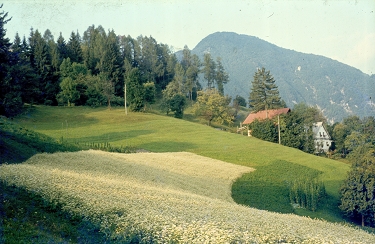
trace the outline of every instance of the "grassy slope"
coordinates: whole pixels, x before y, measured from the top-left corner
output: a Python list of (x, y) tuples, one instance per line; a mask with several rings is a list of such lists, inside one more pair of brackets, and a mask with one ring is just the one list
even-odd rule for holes
[[(9, 186), (0, 181), (0, 243), (63, 243), (92, 242), (100, 236), (88, 221), (73, 220), (57, 209), (52, 209), (46, 205), (41, 197), (33, 194), (19, 187)], [(0, 165), (4, 163), (11, 164), (16, 164), (25, 161), (29, 158), (38, 153), (46, 152), (51, 153), (59, 151), (76, 151), (80, 150), (77, 146), (58, 142), (54, 139), (40, 133), (15, 125), (4, 118), (0, 116)]]
[[(302, 214), (325, 218), (333, 221), (340, 220), (340, 216), (336, 207), (338, 200), (338, 189), (348, 170), (349, 166), (339, 162), (304, 153), (298, 150), (286, 147), (252, 138), (217, 130), (210, 127), (186, 121), (153, 114), (135, 113), (130, 113), (126, 116), (123, 109), (113, 109), (109, 111), (105, 108), (93, 109), (85, 107), (66, 108), (62, 107), (36, 107), (34, 112), (14, 120), (21, 125), (57, 139), (63, 138), (71, 142), (89, 143), (96, 142), (109, 142), (115, 146), (131, 146), (148, 150), (154, 152), (171, 152), (186, 151), (236, 164), (248, 166), (256, 168), (271, 167), (272, 171), (282, 175), (287, 173), (285, 168), (278, 168), (277, 162), (281, 160), (308, 167), (323, 172), (321, 178), (324, 182), (330, 198), (321, 213), (313, 213), (300, 211)], [(246, 175), (240, 179), (244, 182), (249, 181)], [(270, 178), (278, 176), (273, 174)]]
[(59, 206), (67, 213), (90, 221), (106, 237), (97, 243), (127, 243), (131, 241), (145, 243), (288, 243), (375, 243), (375, 236), (360, 230), (339, 224), (335, 224), (292, 215), (279, 214), (245, 207), (234, 203), (230, 196), (232, 181), (242, 174), (252, 169), (184, 152), (169, 153), (122, 154), (97, 151), (83, 151), (70, 153), (38, 154), (22, 164), (14, 165), (5, 165), (0, 168), (0, 178), (11, 184), (25, 187), (28, 191), (40, 194), (54, 206)]

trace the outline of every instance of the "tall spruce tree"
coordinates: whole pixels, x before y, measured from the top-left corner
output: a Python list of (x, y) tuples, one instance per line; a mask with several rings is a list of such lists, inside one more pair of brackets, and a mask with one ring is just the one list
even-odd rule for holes
[[(6, 33), (5, 24), (12, 19), (8, 18), (8, 14), (1, 10), (0, 15), (0, 91), (0, 114), (3, 115), (12, 117), (20, 112), (23, 104), (21, 97), (21, 84), (19, 79), (15, 79), (14, 74), (18, 74), (15, 69), (16, 67), (17, 57), (10, 50), (11, 44), (8, 38), (6, 38)], [(1, 3), (0, 8), (1, 9), (3, 5)]]
[(189, 99), (192, 100), (197, 96), (197, 90), (200, 85), (198, 82), (198, 77), (200, 70), (200, 61), (198, 56), (194, 54), (192, 57), (192, 60), (190, 65), (187, 69), (185, 73), (186, 73), (186, 85), (188, 89), (189, 95)]
[(83, 62), (83, 52), (82, 52), (80, 36), (77, 30), (77, 33), (72, 32), (68, 43), (67, 46), (68, 54), (72, 62), (81, 63)]
[(106, 34), (104, 29), (102, 26), (98, 26), (96, 29), (94, 25), (92, 25), (84, 32), (82, 41), (84, 62), (87, 67), (91, 72), (94, 76), (100, 73), (99, 66), (100, 60), (103, 55), (105, 39), (106, 39)]
[[(99, 66), (100, 74), (103, 75), (104, 73), (108, 80), (112, 82), (113, 90), (114, 94), (119, 95), (123, 95), (124, 82), (123, 77), (123, 61), (120, 56), (119, 43), (116, 35), (114, 31), (110, 31), (107, 36), (105, 40), (104, 47), (103, 46), (104, 52), (100, 59)], [(106, 87), (111, 87), (107, 81), (106, 83)], [(112, 88), (107, 90), (109, 91), (112, 90)]]
[(61, 31), (60, 34), (57, 40), (57, 48), (59, 60), (59, 66), (63, 60), (67, 58), (68, 58), (68, 52), (67, 45), (63, 36), (62, 35)]
[(220, 94), (223, 95), (224, 95), (224, 84), (225, 84), (229, 81), (229, 77), (222, 64), (221, 59), (220, 57), (217, 57), (216, 65), (215, 80), (217, 84), (217, 88)]
[(17, 56), (17, 61), (16, 65), (13, 65), (13, 68), (16, 69), (13, 79), (18, 79), (22, 87), (21, 98), (22, 98), (22, 102), (32, 104), (36, 101), (35, 98), (38, 97), (39, 91), (38, 84), (39, 86), (39, 76), (35, 72), (31, 66), (29, 58), (30, 56), (30, 51), (25, 36), (23, 38), (22, 43), (19, 36), (17, 32), (14, 42), (12, 46), (13, 54)]
[(187, 45), (185, 45), (183, 51), (182, 50), (183, 55), (182, 57), (181, 64), (185, 71), (190, 67), (192, 60), (191, 52)]
[(249, 106), (253, 112), (256, 112), (264, 110), (280, 108), (285, 107), (279, 95), (279, 91), (274, 79), (270, 73), (270, 71), (266, 71), (265, 68), (257, 70), (254, 75), (249, 99)]
[(167, 78), (171, 75), (168, 72), (167, 67), (169, 59), (169, 57), (174, 55), (171, 51), (168, 45), (164, 44), (158, 44), (157, 46), (158, 66), (158, 70), (157, 75), (155, 78), (155, 85), (160, 95), (162, 90), (166, 87), (171, 80), (171, 79)]
[(215, 76), (216, 63), (215, 62), (212, 58), (210, 53), (205, 53), (204, 56), (203, 67), (202, 72), (204, 75), (204, 77), (207, 81), (207, 87), (208, 89), (212, 89), (214, 88)]

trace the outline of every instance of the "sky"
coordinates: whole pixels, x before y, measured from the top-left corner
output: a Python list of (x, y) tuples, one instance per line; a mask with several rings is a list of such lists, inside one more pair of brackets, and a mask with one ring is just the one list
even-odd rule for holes
[(257, 37), (281, 47), (301, 52), (325, 56), (357, 68), (369, 75), (375, 74), (375, 0), (301, 0), (297, 1), (287, 0), (249, 0), (245, 1), (235, 0), (125, 0), (78, 0), (3, 0), (2, 11), (8, 12), (8, 16), (13, 18), (5, 26), (8, 38), (13, 41), (16, 33), (27, 38), (30, 33), (30, 28), (37, 29), (42, 33), (47, 29), (51, 31), (56, 41), (61, 32), (67, 42), (72, 31), (77, 31), (82, 35), (90, 25), (103, 26), (105, 30), (114, 30), (117, 35), (129, 35), (135, 38), (141, 35), (146, 36), (151, 36), (159, 42), (172, 46), (175, 51), (182, 49), (186, 44), (191, 50), (205, 37), (215, 32), (228, 31)]

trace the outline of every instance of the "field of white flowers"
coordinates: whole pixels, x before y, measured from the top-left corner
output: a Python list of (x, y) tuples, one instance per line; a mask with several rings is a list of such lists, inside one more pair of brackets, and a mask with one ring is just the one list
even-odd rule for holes
[(0, 180), (22, 187), (41, 195), (52, 204), (58, 204), (63, 210), (86, 219), (97, 225), (110, 241), (120, 242), (132, 239), (145, 243), (153, 242), (160, 243), (272, 243), (276, 242), (297, 243), (375, 243), (375, 236), (358, 229), (346, 226), (289, 214), (279, 214), (250, 208), (236, 204), (231, 198), (231, 183), (242, 174), (251, 171), (251, 168), (230, 164), (189, 153), (155, 153), (121, 154), (91, 151), (71, 153), (38, 154), (22, 164), (0, 166)]

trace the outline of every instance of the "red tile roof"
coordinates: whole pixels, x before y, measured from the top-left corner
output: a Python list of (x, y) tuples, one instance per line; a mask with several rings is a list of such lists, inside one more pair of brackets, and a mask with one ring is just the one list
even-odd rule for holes
[(246, 119), (244, 120), (243, 124), (248, 124), (252, 123), (255, 119), (262, 120), (267, 118), (271, 119), (276, 116), (282, 114), (286, 114), (291, 111), (290, 110), (289, 108), (280, 108), (282, 109), (278, 109), (266, 110), (260, 111), (256, 113), (250, 113)]

